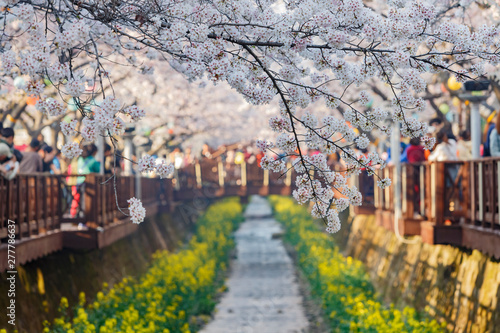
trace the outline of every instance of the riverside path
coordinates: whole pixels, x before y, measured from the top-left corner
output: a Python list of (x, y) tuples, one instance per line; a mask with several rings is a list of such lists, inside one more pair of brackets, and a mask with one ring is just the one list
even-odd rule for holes
[(230, 276), (227, 282), (228, 290), (218, 305), (214, 320), (208, 324), (201, 332), (206, 333), (278, 333), (307, 332), (308, 323), (302, 304), (302, 300), (293, 264), (284, 247), (281, 239), (274, 237), (282, 232), (281, 225), (272, 218), (272, 211), (267, 201), (263, 197), (253, 196), (247, 208), (245, 214), (245, 220), (235, 234), (237, 257), (233, 262)]

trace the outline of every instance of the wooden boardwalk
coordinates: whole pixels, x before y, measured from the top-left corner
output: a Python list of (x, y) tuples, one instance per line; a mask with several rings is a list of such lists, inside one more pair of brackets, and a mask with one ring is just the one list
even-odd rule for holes
[[(396, 233), (394, 214), (397, 205), (401, 210), (401, 215), (397, 223), (397, 228), (402, 235), (409, 236), (420, 235), (423, 241), (430, 244), (446, 244), (479, 250), (500, 260), (500, 158), (490, 158), (467, 161), (451, 161), (411, 164), (402, 164), (399, 182), (401, 189), (401, 202), (396, 202), (394, 185), (382, 190), (373, 184), (378, 180), (363, 174), (354, 179), (364, 198), (363, 206), (353, 209), (357, 214), (375, 214), (377, 223)], [(396, 175), (394, 166), (390, 166), (377, 172), (380, 178), (388, 177), (394, 180)]]
[(235, 234), (237, 246), (237, 258), (233, 261), (230, 278), (227, 282), (228, 290), (217, 307), (215, 318), (200, 333), (292, 333), (307, 332), (308, 324), (304, 311), (293, 264), (280, 239), (274, 239), (273, 235), (281, 233), (281, 225), (271, 217), (271, 209), (266, 200), (260, 197), (253, 197), (246, 211), (246, 220)]
[[(263, 170), (255, 164), (242, 164), (236, 165), (209, 160), (202, 163), (192, 165), (177, 171), (174, 180), (167, 179), (127, 176), (117, 176), (116, 185), (108, 177), (96, 174), (75, 175), (23, 174), (10, 181), (0, 177), (0, 272), (7, 268), (7, 257), (8, 225), (15, 222), (16, 265), (20, 265), (62, 249), (95, 249), (107, 246), (123, 238), (137, 230), (138, 225), (131, 223), (127, 216), (118, 209), (117, 205), (127, 211), (127, 200), (132, 197), (139, 197), (147, 211), (147, 216), (172, 212), (178, 204), (188, 201), (209, 200), (227, 196), (235, 196), (246, 197), (253, 194), (265, 195), (270, 194), (291, 195), (291, 175), (282, 178)], [(75, 196), (80, 198), (75, 207)]]

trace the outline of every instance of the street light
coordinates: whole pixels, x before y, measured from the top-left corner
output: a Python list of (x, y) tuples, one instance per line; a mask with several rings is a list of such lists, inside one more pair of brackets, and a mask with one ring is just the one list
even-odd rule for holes
[(470, 111), (470, 127), (472, 147), (472, 158), (476, 159), (480, 157), (479, 153), (481, 141), (481, 127), (479, 105), (489, 97), (489, 94), (483, 93), (489, 89), (490, 82), (486, 80), (480, 80), (476, 81), (466, 81), (463, 86), (463, 92), (459, 96), (460, 100), (468, 100), (471, 106)]

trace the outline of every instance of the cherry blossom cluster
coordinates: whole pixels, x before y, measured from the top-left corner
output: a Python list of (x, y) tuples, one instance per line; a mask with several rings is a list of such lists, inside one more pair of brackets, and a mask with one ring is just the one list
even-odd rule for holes
[(174, 171), (174, 165), (170, 164), (163, 160), (157, 161), (154, 156), (150, 156), (149, 154), (145, 154), (142, 158), (139, 159), (138, 164), (138, 171), (142, 173), (155, 172), (162, 178), (168, 178), (172, 176)]
[[(3, 27), (0, 51), (2, 81), (22, 77), (26, 83), (19, 87), (26, 95), (39, 99), (35, 107), (47, 117), (64, 117), (71, 102), (82, 116), (82, 121), (61, 123), (62, 132), (70, 138), (80, 135), (84, 142), (93, 142), (100, 136), (123, 136), (128, 121), (135, 122), (145, 117), (145, 112), (132, 100), (121, 102), (130, 96), (117, 96), (114, 87), (122, 80), (111, 69), (116, 65), (135, 67), (140, 73), (151, 73), (164, 60), (191, 81), (204, 78), (217, 84), (225, 82), (253, 105), (278, 104), (281, 111), (269, 119), (270, 130), (277, 133), (274, 141), (258, 141), (256, 145), (266, 153), (261, 162), (262, 168), (281, 173), (286, 171), (286, 158), (293, 158), (293, 167), (301, 178), (294, 196), (301, 203), (311, 202), (314, 215), (323, 218), (330, 233), (339, 230), (338, 213), (350, 204), (361, 205), (361, 196), (356, 188), (348, 186), (346, 179), (361, 172), (373, 174), (375, 169), (385, 167), (378, 154), (357, 152), (370, 148), (371, 131), (390, 135), (390, 121), (399, 124), (402, 135), (419, 138), (427, 134), (427, 126), (414, 116), (428, 108), (423, 96), (429, 74), (446, 71), (462, 82), (484, 74), (486, 65), (500, 65), (500, 40), (497, 26), (486, 21), (471, 22), (474, 28), (464, 24), (465, 11), (478, 12), (479, 6), (468, 0), (433, 1), (429, 0), (374, 0), (372, 5), (366, 5), (362, 0), (304, 1), (245, 0), (200, 2), (195, 0), (177, 1), (172, 0), (146, 1), (140, 3), (95, 1), (30, 1), (1, 0)], [(163, 178), (171, 173), (171, 167), (163, 162), (158, 163), (149, 155), (138, 161), (141, 172), (156, 172)], [(333, 171), (327, 163), (327, 154), (340, 153), (343, 163), (341, 172)], [(76, 157), (82, 152), (76, 142), (64, 144), (63, 153), (69, 157)], [(369, 81), (384, 92), (386, 104), (375, 100)], [(422, 138), (427, 149), (434, 145), (433, 139)], [(377, 185), (384, 187), (390, 185), (390, 180), (379, 180)], [(327, 106), (329, 113), (321, 112), (320, 102)], [(316, 155), (307, 154), (307, 150), (318, 151)]]
[(421, 138), (421, 141), (425, 149), (429, 150), (433, 149), (436, 144), (436, 138), (434, 137), (429, 137), (425, 136)]
[(62, 154), (71, 159), (76, 157), (82, 154), (83, 151), (80, 147), (78, 143), (74, 142), (66, 144), (62, 147), (61, 152)]
[(142, 204), (142, 202), (138, 199), (134, 197), (131, 198), (127, 200), (127, 201), (129, 205), (128, 210), (129, 208), (129, 213), (131, 221), (135, 224), (139, 224), (143, 222), (146, 216), (146, 211)]
[(268, 141), (262, 140), (256, 140), (256, 144), (257, 148), (265, 152), (269, 149), (274, 147), (274, 144)]
[(289, 131), (291, 130), (291, 127), (289, 119), (286, 119), (278, 116), (274, 116), (269, 119), (269, 125), (272, 130), (276, 132), (280, 133), (286, 130)]
[(142, 173), (145, 172), (151, 172), (155, 170), (156, 166), (156, 161), (154, 157), (149, 155), (150, 154), (146, 154), (138, 160), (138, 171)]
[(160, 177), (161, 178), (168, 178), (172, 176), (174, 172), (174, 166), (175, 165), (166, 163), (164, 160), (161, 160), (156, 166), (156, 172)]
[(78, 121), (75, 119), (74, 119), (69, 122), (62, 121), (60, 124), (61, 130), (64, 135), (71, 138), (75, 137), (77, 134), (76, 127), (77, 129)]
[(264, 155), (266, 156), (263, 156), (260, 162), (261, 166), (264, 170), (269, 170), (275, 172), (282, 172), (286, 170), (286, 163), (284, 159), (278, 158), (273, 157), (268, 155)]

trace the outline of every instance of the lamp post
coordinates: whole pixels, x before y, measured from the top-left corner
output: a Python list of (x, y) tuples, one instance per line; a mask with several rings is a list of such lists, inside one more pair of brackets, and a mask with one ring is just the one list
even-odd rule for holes
[(489, 81), (484, 80), (482, 81), (468, 81), (464, 83), (463, 90), (464, 90), (459, 96), (460, 100), (468, 100), (471, 106), (470, 111), (470, 128), (472, 148), (472, 158), (476, 159), (480, 157), (481, 133), (481, 117), (479, 111), (479, 105), (487, 99), (489, 95), (485, 93), (489, 88)]
[(127, 127), (125, 131), (124, 138), (124, 149), (123, 153), (124, 159), (124, 173), (127, 177), (128, 176), (132, 175), (132, 163), (131, 159), (132, 159), (133, 144), (132, 140), (133, 136), (133, 133), (135, 129), (134, 127)]

